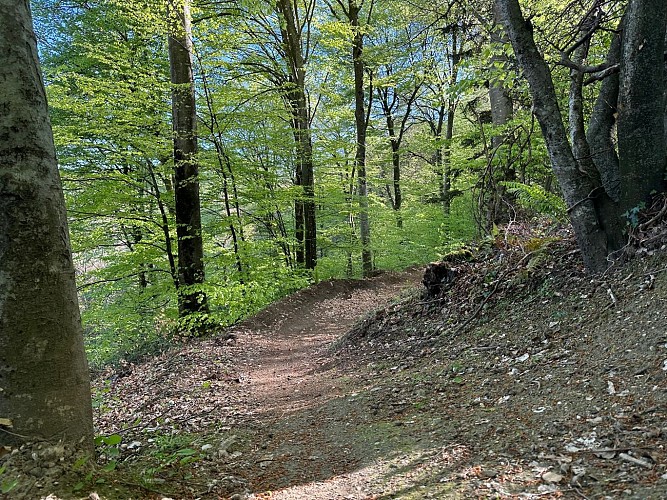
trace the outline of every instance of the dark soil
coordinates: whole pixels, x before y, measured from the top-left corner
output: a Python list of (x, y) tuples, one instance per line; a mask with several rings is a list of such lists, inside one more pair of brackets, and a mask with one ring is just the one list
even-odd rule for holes
[(287, 298), (223, 335), (190, 343), (140, 365), (109, 373), (97, 381), (97, 424), (100, 434), (122, 436), (122, 444), (101, 446), (107, 458), (118, 462), (113, 471), (105, 472), (98, 466), (85, 477), (78, 494), (41, 483), (43, 493), (58, 490), (61, 498), (75, 498), (94, 490), (103, 498), (408, 499), (439, 498), (667, 498), (667, 254), (654, 248), (624, 265), (616, 264), (600, 277), (586, 275), (569, 232), (514, 226), (468, 257), (450, 261), (456, 277), (435, 296), (427, 296), (420, 284), (422, 270), (382, 275), (368, 280), (324, 282)]

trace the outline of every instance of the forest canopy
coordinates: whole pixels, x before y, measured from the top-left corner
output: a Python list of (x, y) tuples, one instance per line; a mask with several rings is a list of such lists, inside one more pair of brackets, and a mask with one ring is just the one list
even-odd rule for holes
[(500, 225), (537, 216), (558, 223), (571, 219), (588, 269), (599, 272), (625, 243), (625, 229), (653, 192), (662, 191), (664, 175), (664, 13), (654, 16), (645, 1), (539, 2), (496, 1), (292, 0), (265, 1), (155, 0), (34, 0), (33, 8), (70, 222), (86, 336), (93, 366), (136, 356), (164, 342), (172, 331), (195, 335), (212, 325), (230, 325), (306, 284), (327, 278), (369, 276), (377, 269), (397, 269), (437, 259), (473, 238), (494, 238)]

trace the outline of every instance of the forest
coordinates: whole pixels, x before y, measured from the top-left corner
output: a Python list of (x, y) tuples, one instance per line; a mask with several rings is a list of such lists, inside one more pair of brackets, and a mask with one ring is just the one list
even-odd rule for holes
[[(667, 241), (667, 72), (667, 7), (645, 0), (0, 0), (0, 357), (0, 498), (238, 498), (512, 498), (516, 495), (545, 498), (662, 497), (667, 491), (667, 462), (663, 445), (665, 397), (664, 276)], [(572, 421), (598, 426), (585, 434)]]
[[(163, 332), (191, 330), (195, 336), (199, 324), (230, 325), (309, 283), (331, 278), (368, 276), (376, 269), (400, 269), (434, 260), (525, 209), (513, 200), (523, 199), (527, 210), (563, 217), (564, 211), (522, 84), (506, 60), (509, 48), (491, 37), (495, 30), (490, 6), (407, 5), (403, 2), (370, 2), (351, 12), (346, 4), (315, 2), (188, 3), (173, 12), (180, 35), (192, 42), (185, 54), (173, 54), (173, 45), (165, 2), (35, 2), (37, 33), (45, 41), (40, 48), (78, 269), (81, 306), (94, 364), (102, 365), (151, 347)], [(176, 179), (173, 134), (194, 140), (197, 160)], [(202, 242), (179, 235), (180, 211)], [(174, 75), (178, 57), (192, 60), (192, 71)], [(177, 193), (179, 182), (198, 190), (198, 200)], [(183, 116), (182, 131), (172, 127), (172, 115), (181, 104)], [(184, 305), (193, 295), (203, 302), (191, 308)], [(188, 241), (200, 249), (180, 248)], [(492, 112), (490, 94), (498, 97)], [(192, 266), (192, 277), (182, 270)]]

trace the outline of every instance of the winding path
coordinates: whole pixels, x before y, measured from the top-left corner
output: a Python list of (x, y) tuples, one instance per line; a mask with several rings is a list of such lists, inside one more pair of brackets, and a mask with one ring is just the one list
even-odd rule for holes
[(235, 347), (247, 396), (249, 424), (256, 428), (260, 442), (254, 453), (254, 466), (247, 478), (254, 492), (271, 491), (274, 499), (358, 499), (375, 498), (366, 488), (365, 469), (359, 467), (368, 455), (360, 426), (364, 425), (367, 415), (359, 414), (354, 405), (354, 397), (359, 381), (346, 371), (342, 362), (330, 362), (332, 344), (344, 334), (357, 320), (400, 294), (403, 289), (416, 287), (422, 271), (416, 270), (408, 273), (385, 274), (370, 280), (323, 282), (274, 305), (240, 326), (236, 331), (237, 339)]

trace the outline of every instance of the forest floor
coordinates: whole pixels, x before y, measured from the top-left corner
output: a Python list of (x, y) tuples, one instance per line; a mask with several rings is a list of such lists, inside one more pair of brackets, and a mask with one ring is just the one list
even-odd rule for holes
[[(96, 381), (96, 425), (99, 433), (108, 436), (101, 449), (100, 465), (80, 479), (73, 494), (67, 479), (61, 479), (60, 498), (80, 498), (94, 490), (102, 498), (358, 499), (495, 498), (667, 499), (667, 254), (644, 248), (638, 257), (595, 278), (584, 273), (573, 239), (565, 230), (533, 229), (517, 224), (473, 256), (450, 259), (457, 277), (438, 294), (427, 296), (420, 284), (423, 269), (383, 274), (367, 280), (322, 282), (280, 301), (253, 318), (214, 337), (188, 342), (152, 359), (102, 374)], [(33, 485), (31, 499), (56, 490), (48, 483)]]

